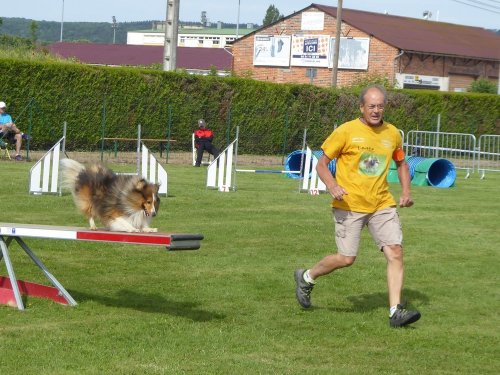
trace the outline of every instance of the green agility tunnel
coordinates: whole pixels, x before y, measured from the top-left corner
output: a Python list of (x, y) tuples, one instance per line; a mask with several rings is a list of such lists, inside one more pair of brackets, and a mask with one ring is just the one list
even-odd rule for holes
[[(442, 188), (448, 188), (454, 185), (456, 178), (456, 171), (453, 163), (446, 159), (436, 158), (411, 157), (405, 157), (409, 166), (411, 181), (412, 185), (421, 186), (432, 186)], [(399, 182), (396, 165), (394, 161), (391, 161), (390, 171), (387, 178), (388, 182)]]

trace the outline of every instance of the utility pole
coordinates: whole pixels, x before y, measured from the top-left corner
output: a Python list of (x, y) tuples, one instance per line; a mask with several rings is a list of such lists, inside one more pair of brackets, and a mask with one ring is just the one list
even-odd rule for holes
[(335, 49), (333, 58), (332, 81), (332, 87), (337, 87), (337, 80), (338, 64), (340, 45), (341, 28), (342, 22), (342, 0), (337, 0), (338, 4), (337, 5), (336, 30), (335, 45)]
[(64, 15), (64, 0), (62, 0), (62, 12), (61, 19), (60, 36), (60, 42), (64, 41), (63, 40), (63, 31)]
[(115, 16), (112, 16), (112, 20), (113, 36), (113, 44), (115, 44), (115, 40), (117, 24)]
[(176, 71), (176, 52), (178, 36), (179, 5), (180, 0), (167, 0), (167, 5), (165, 27), (164, 57), (163, 70), (166, 71)]

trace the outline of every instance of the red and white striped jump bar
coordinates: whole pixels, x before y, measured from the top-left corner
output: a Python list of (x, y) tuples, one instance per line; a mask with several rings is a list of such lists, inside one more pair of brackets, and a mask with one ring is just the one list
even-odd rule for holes
[(99, 230), (95, 231), (83, 228), (58, 226), (9, 223), (0, 223), (0, 235), (15, 237), (30, 237), (54, 239), (76, 240), (89, 241), (146, 245), (155, 245), (164, 246), (169, 250), (196, 250), (200, 248), (200, 242), (204, 237), (200, 234), (184, 234), (162, 233), (146, 233), (142, 232), (138, 233), (118, 232)]

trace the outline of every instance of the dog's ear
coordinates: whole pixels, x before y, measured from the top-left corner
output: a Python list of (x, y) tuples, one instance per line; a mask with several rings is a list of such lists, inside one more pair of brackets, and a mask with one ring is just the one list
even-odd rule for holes
[(135, 186), (136, 189), (140, 191), (144, 189), (147, 186), (148, 182), (143, 178), (139, 180), (138, 180)]

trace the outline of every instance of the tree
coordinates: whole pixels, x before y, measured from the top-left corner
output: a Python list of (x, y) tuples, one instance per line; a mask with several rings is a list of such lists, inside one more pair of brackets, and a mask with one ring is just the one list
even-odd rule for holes
[(30, 25), (30, 28), (31, 40), (33, 44), (36, 44), (36, 42), (38, 38), (38, 32), (39, 26), (37, 22), (36, 21), (32, 21)]
[(496, 94), (497, 92), (497, 88), (495, 84), (487, 79), (483, 78), (477, 80), (472, 83), (469, 91), (471, 92), (484, 93)]
[(265, 17), (263, 21), (263, 26), (266, 26), (275, 22), (282, 18), (284, 18), (284, 15), (279, 13), (279, 11), (274, 5), (270, 5), (267, 10), (266, 13)]

